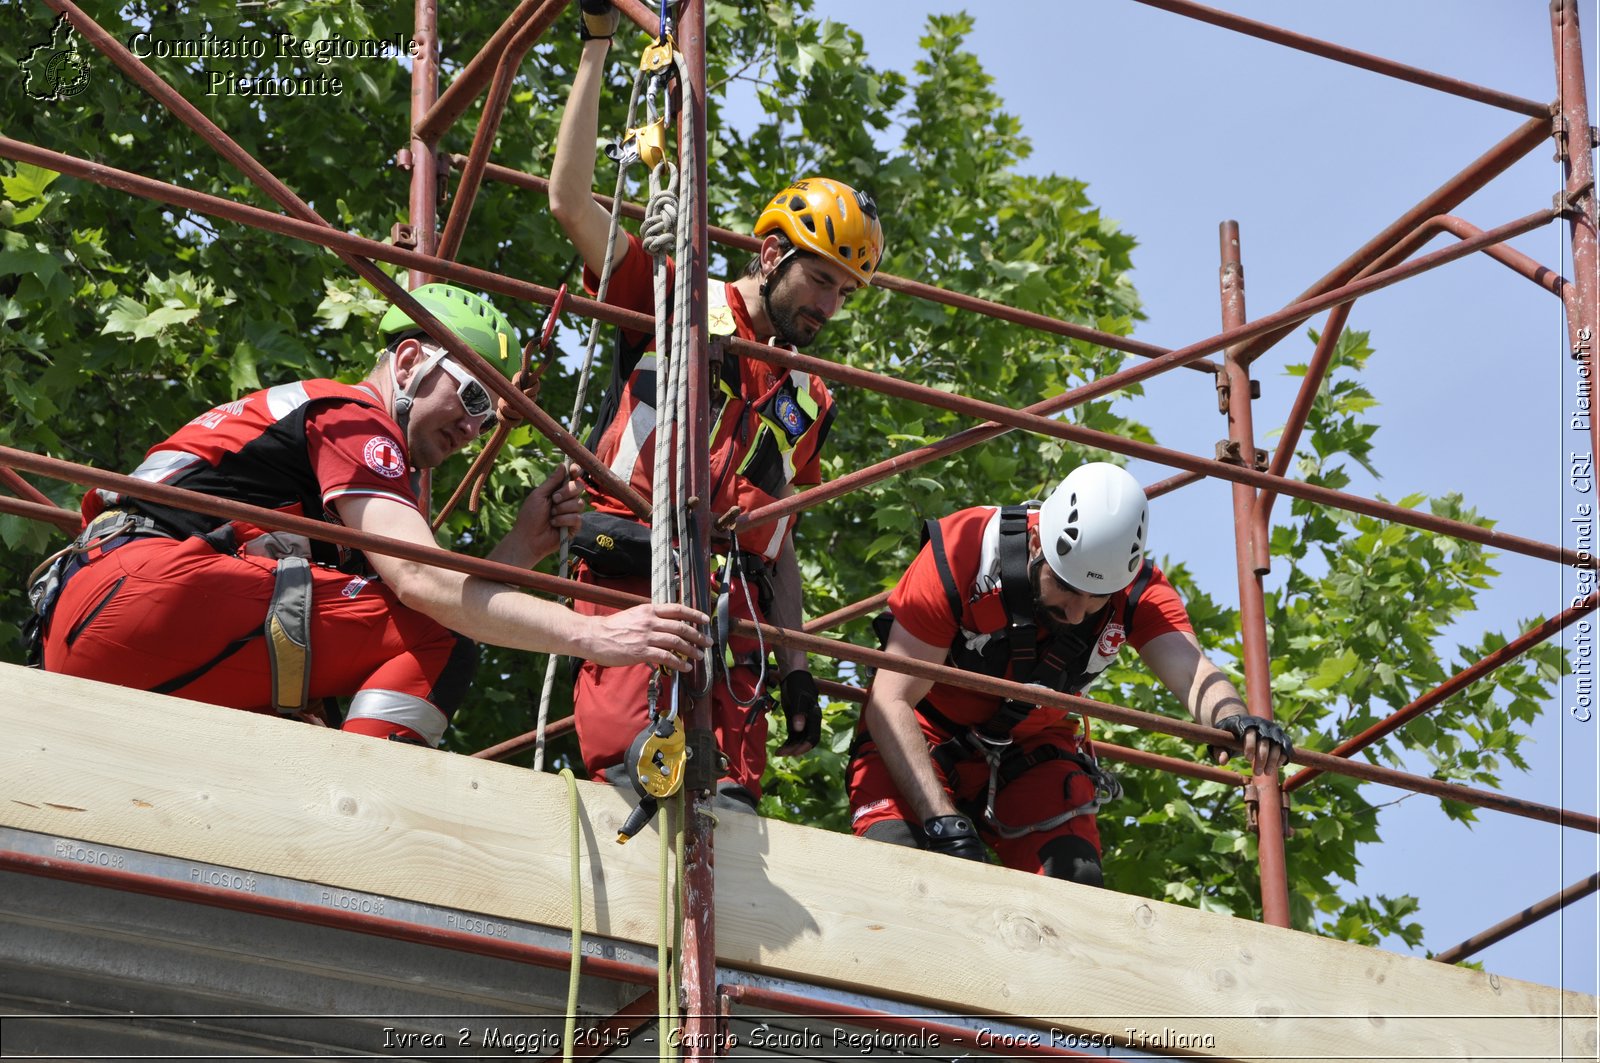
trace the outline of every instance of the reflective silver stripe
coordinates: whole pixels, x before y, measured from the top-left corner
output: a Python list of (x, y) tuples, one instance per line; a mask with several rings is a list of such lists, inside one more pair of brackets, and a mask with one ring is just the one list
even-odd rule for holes
[(272, 387), (267, 390), (265, 395), (268, 411), (275, 420), (281, 420), (309, 401), (309, 397), (302, 382), (292, 382)]
[(154, 451), (130, 475), (136, 478), (152, 482), (161, 483), (176, 477), (181, 471), (204, 460), (197, 455), (184, 451), (170, 450)]
[(771, 527), (772, 531), (764, 546), (756, 546), (755, 550), (774, 560), (778, 555), (784, 535), (788, 528), (792, 517), (784, 516), (772, 522)]
[(622, 432), (618, 441), (618, 453), (610, 464), (611, 471), (625, 482), (629, 482), (641, 450), (655, 432), (657, 421), (655, 407), (640, 403), (635, 406), (626, 429)]
[(448, 722), (442, 712), (426, 700), (416, 696), (382, 689), (361, 689), (352, 698), (347, 719), (372, 719), (408, 728), (418, 734), (431, 746), (437, 746), (442, 738)]

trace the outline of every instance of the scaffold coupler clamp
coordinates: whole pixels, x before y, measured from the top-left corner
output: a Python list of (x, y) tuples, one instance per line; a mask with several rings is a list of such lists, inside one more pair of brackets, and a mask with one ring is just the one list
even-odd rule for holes
[[(1246, 806), (1247, 818), (1247, 828), (1251, 833), (1260, 834), (1260, 810), (1261, 794), (1255, 780), (1245, 782), (1243, 793)], [(1290, 802), (1288, 793), (1279, 788), (1278, 793), (1281, 811), (1280, 819), (1285, 839), (1291, 838), (1294, 832), (1290, 819)]]

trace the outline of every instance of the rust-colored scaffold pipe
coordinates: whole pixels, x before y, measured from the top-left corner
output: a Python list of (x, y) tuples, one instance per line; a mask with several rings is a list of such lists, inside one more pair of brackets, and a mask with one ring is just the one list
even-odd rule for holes
[[(1236, 483), (1232, 486), (1235, 548), (1240, 605), (1240, 627), (1244, 653), (1246, 707), (1251, 716), (1273, 720), (1270, 659), (1261, 577), (1255, 573), (1252, 561), (1253, 515), (1257, 491), (1248, 485)], [(1258, 854), (1263, 922), (1284, 928), (1290, 925), (1283, 814), (1276, 775), (1253, 775), (1251, 783), (1257, 798)], [(1229, 442), (1243, 464), (1254, 465), (1255, 456), (1251, 383), (1247, 366), (1238, 360), (1236, 347), (1225, 352), (1225, 369), (1220, 383), (1226, 387), (1226, 410)], [(1222, 223), (1219, 230), (1222, 263), (1218, 273), (1223, 328), (1236, 328), (1246, 322), (1245, 289), (1238, 223), (1230, 220)]]
[(519, 30), (543, 7), (567, 7), (565, 0), (523, 0), (512, 11), (438, 98), (424, 113), (413, 118), (413, 137), (435, 144), (442, 138), (452, 124), (467, 110), (491, 78), (506, 47)]
[[(1413, 719), (1444, 703), (1448, 699), (1561, 631), (1575, 621), (1593, 612), (1600, 603), (1600, 591), (1526, 632), (1499, 649), (1490, 653), (1361, 733), (1342, 742), (1331, 751), (1331, 756), (1348, 758), (1387, 736)], [(1298, 789), (1322, 773), (1319, 769), (1305, 768), (1289, 779), (1284, 786), (1286, 793)]]
[(1145, 5), (1188, 17), (1287, 47), (1471, 100), (1530, 116), (1544, 117), (1549, 114), (1549, 105), (1446, 76), (1285, 29), (1201, 5), (1190, 0), (1136, 0)]
[(1435, 961), (1450, 964), (1457, 963), (1558, 911), (1574, 902), (1600, 890), (1600, 872), (1597, 872), (1530, 906), (1513, 916), (1431, 957)]
[(527, 53), (560, 13), (569, 9), (565, 0), (548, 0), (545, 4), (514, 36), (501, 53), (476, 131), (467, 161), (460, 176), (437, 252), (440, 257), (455, 260), (482, 181), (485, 168), (518, 71)]
[[(334, 249), (337, 255), (380, 294), (399, 307), (485, 386), (503, 398), (590, 475), (596, 478), (640, 516), (648, 515), (648, 507), (636, 493), (499, 372), (370, 261), (330, 240), (339, 232), (194, 106), (69, 0), (46, 0), (53, 8), (69, 15), (72, 26), (155, 99), (162, 104), (306, 227), (295, 234)], [(419, 261), (442, 262), (437, 256), (417, 254), (405, 263), (415, 271)], [(140, 183), (119, 172), (117, 186), (131, 191)], [(183, 206), (204, 202), (192, 192), (183, 198)], [(269, 211), (251, 216), (273, 218)], [(114, 172), (91, 166), (91, 171)]]
[[(799, 368), (835, 382), (864, 387), (960, 413), (1180, 469), (1276, 490), (1283, 494), (1562, 564), (1594, 565), (1574, 551), (1456, 521), (1136, 441), (807, 356), (734, 338), (731, 349), (788, 368)], [(432, 274), (485, 291), (548, 306), (557, 298), (555, 289), (437, 258), (161, 182), (0, 136), (0, 156), (30, 163), (160, 201), (375, 260), (428, 269)], [(497, 372), (482, 370), (485, 382), (595, 478), (609, 485), (641, 516), (649, 512), (642, 500), (547, 414)], [(567, 305), (572, 312), (637, 331), (650, 331), (655, 325), (648, 315), (570, 296)], [(1549, 222), (1555, 215), (1541, 213), (1489, 232), (1470, 251)], [(1443, 263), (1437, 259), (1416, 261), (1369, 280), (1386, 284)], [(1373, 289), (1331, 291), (1307, 309), (1287, 308), (1305, 319), (1332, 303)], [(1284, 311), (1249, 324), (1235, 334), (1213, 337), (1209, 350), (1257, 333), (1266, 321), (1283, 317)], [(409, 300), (408, 294), (395, 286), (395, 301)], [(814, 493), (808, 491), (794, 497), (803, 500)]]
[[(437, 163), (437, 138), (425, 138), (413, 133), (401, 165), (410, 165), (409, 216), (415, 249), (425, 254), (433, 254), (437, 245), (437, 213), (439, 198), (439, 167)], [(414, 125), (434, 104), (438, 95), (439, 71), (439, 48), (437, 0), (416, 0), (414, 39), (417, 45), (412, 64), (410, 115)], [(419, 270), (411, 270), (408, 277), (408, 287), (414, 289), (430, 281), (431, 277)]]
[[(1565, 299), (1570, 353), (1580, 364), (1580, 372), (1592, 393), (1600, 368), (1597, 346), (1600, 342), (1600, 247), (1597, 243), (1595, 177), (1593, 155), (1595, 140), (1590, 125), (1577, 0), (1550, 0), (1550, 14), (1559, 90), (1558, 147), (1566, 178), (1561, 199), (1570, 228), (1573, 282)], [(1589, 417), (1591, 456), (1600, 455), (1600, 417)]]
[[(0, 446), (0, 462), (33, 473), (230, 520), (245, 520), (265, 529), (287, 531), (365, 552), (385, 554), (559, 596), (573, 597), (621, 608), (646, 603), (643, 598), (489, 561), (313, 520)], [(769, 646), (786, 646), (870, 668), (887, 669), (995, 697), (1022, 699), (1116, 723), (1175, 736), (1199, 745), (1218, 745), (1238, 750), (1228, 733), (1186, 721), (922, 662), (795, 631), (736, 621), (732, 631), (740, 636), (764, 638)], [(1327, 771), (1600, 834), (1600, 818), (1307, 750), (1297, 750), (1293, 761)], [(0, 498), (0, 502), (20, 507), (31, 504)]]
[(0, 466), (0, 484), (20, 498), (42, 506), (54, 507), (53, 501), (9, 467)]
[(27, 500), (0, 496), (0, 513), (3, 513), (53, 525), (70, 536), (77, 534), (81, 526), (81, 519), (77, 513), (57, 506), (52, 503), (38, 503)]
[[(1550, 134), (1550, 119), (1546, 116), (1529, 119), (1393, 222), (1293, 300), (1299, 303), (1343, 285), (1379, 258), (1428, 218), (1449, 213), (1526, 155)], [(1291, 331), (1292, 326), (1272, 331), (1245, 344), (1240, 355), (1242, 362), (1251, 363)]]
[[(676, 429), (690, 432), (685, 482), (696, 541), (682, 544), (704, 560), (710, 558), (710, 503), (714, 492), (709, 469), (710, 409), (713, 386), (709, 368), (708, 300), (706, 41), (705, 0), (688, 0), (681, 8), (678, 35), (687, 83), (680, 83), (679, 160), (692, 160), (692, 166), (680, 171), (680, 211), (691, 211), (689, 258), (676, 266), (689, 272), (689, 319), (675, 321), (674, 329), (688, 329), (687, 399), (690, 422)], [(689, 792), (686, 802), (684, 864), (679, 870), (684, 882), (684, 915), (681, 958), (682, 1041), (689, 1063), (699, 1063), (719, 1057), (717, 976), (713, 798), (717, 771), (710, 770), (710, 787)], [(687, 722), (692, 747), (697, 733), (707, 737), (701, 748), (714, 749), (709, 739), (714, 724), (710, 684), (688, 704)], [(712, 613), (707, 564), (686, 566), (703, 582), (685, 587), (683, 598), (701, 611)]]

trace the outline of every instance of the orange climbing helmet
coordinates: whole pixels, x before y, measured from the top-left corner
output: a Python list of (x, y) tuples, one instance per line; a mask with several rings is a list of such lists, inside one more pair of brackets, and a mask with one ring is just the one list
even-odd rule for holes
[(754, 229), (755, 235), (761, 236), (780, 229), (797, 248), (815, 253), (840, 265), (863, 285), (867, 285), (881, 262), (884, 244), (877, 208), (871, 196), (834, 179), (813, 177), (797, 180), (777, 194), (760, 214)]

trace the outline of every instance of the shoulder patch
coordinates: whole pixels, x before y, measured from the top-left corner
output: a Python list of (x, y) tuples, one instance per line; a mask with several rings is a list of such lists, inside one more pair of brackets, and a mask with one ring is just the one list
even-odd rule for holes
[(735, 334), (736, 326), (732, 308), (724, 304), (719, 306), (708, 307), (708, 333), (713, 336), (725, 336)]
[(406, 471), (399, 444), (385, 436), (373, 436), (366, 443), (364, 449), (364, 460), (367, 466), (378, 474), (390, 479), (402, 477)]
[(1120, 623), (1114, 621), (1106, 625), (1095, 651), (1102, 657), (1115, 657), (1126, 642), (1126, 632)]
[(791, 395), (781, 392), (776, 396), (773, 409), (776, 418), (792, 438), (800, 436), (808, 425), (808, 419), (796, 400)]

